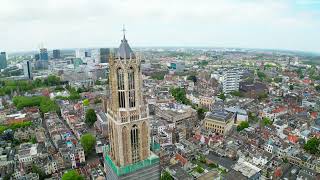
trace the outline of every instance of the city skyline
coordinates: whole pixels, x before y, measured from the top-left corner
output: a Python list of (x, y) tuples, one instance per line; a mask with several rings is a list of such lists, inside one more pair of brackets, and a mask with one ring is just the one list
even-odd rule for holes
[(0, 49), (7, 52), (18, 51), (29, 51), (38, 49), (41, 43), (48, 49), (61, 49), (95, 47), (116, 47), (119, 42), (117, 38), (121, 33), (121, 28), (124, 23), (128, 30), (128, 40), (133, 42), (132, 47), (180, 47), (225, 47), (294, 50), (320, 53), (320, 47), (316, 44), (320, 41), (320, 36), (316, 30), (320, 28), (320, 24), (317, 20), (320, 16), (320, 2), (311, 0), (286, 0), (281, 2), (270, 0), (256, 2), (251, 0), (241, 1), (234, 0), (226, 1), (205, 1), (200, 4), (193, 1), (156, 1), (149, 2), (143, 0), (114, 2), (97, 0), (93, 1), (44, 1), (34, 0), (26, 2), (4, 0), (0, 9), (0, 26), (3, 31), (0, 35)]
[[(0, 51), (0, 179), (35, 180), (49, 179), (58, 180), (177, 180), (235, 179), (248, 180), (273, 179), (320, 180), (320, 56), (316, 54), (299, 52), (240, 49), (169, 48), (155, 49), (157, 48), (132, 49), (131, 45), (136, 40), (126, 40), (130, 33), (126, 34), (123, 27), (123, 35), (119, 36), (119, 48), (78, 49), (74, 51), (54, 50), (43, 46), (35, 53), (9, 53)], [(134, 30), (133, 35), (144, 32)]]

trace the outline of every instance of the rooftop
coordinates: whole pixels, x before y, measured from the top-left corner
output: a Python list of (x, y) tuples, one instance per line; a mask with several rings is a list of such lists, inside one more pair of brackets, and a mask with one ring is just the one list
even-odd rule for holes
[(225, 110), (230, 112), (246, 115), (247, 114), (246, 110), (242, 109), (239, 107), (228, 107), (226, 108), (225, 109)]
[(206, 118), (212, 119), (224, 122), (228, 121), (231, 117), (232, 119), (233, 113), (230, 113), (225, 110), (217, 110), (215, 111), (214, 111), (207, 113)]
[(130, 59), (130, 58), (134, 59), (135, 58), (135, 54), (134, 54), (125, 37), (125, 34), (123, 37), (123, 40), (121, 40), (121, 43), (118, 49), (117, 48), (116, 56), (121, 59)]
[(261, 169), (253, 165), (248, 162), (244, 161), (240, 161), (240, 159), (237, 164), (236, 163), (233, 169), (237, 171), (242, 173), (245, 176), (249, 178), (253, 176), (259, 172), (261, 171)]
[(193, 179), (192, 176), (189, 175), (186, 171), (181, 168), (181, 164), (180, 166), (177, 162), (177, 164), (175, 164), (169, 167), (170, 170), (173, 176), (178, 179), (182, 179), (186, 180)]
[(224, 177), (226, 179), (232, 179), (243, 180), (247, 180), (247, 178), (239, 172), (234, 170), (232, 170), (228, 172)]

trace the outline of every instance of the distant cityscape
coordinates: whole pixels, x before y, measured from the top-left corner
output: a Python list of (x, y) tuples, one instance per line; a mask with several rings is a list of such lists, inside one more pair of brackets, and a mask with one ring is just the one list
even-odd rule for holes
[(320, 118), (319, 114), (320, 106), (320, 56), (310, 53), (287, 51), (228, 48), (155, 48), (136, 48), (132, 50), (124, 34), (119, 48), (104, 48), (65, 50), (40, 48), (38, 52), (12, 53), (1, 52), (0, 59), (1, 74), (0, 97), (0, 179), (91, 179), (95, 180), (140, 179), (183, 180), (243, 179), (320, 179), (320, 154)]
[[(320, 2), (312, 0), (278, 1), (271, 0), (257, 1), (222, 1), (218, 0), (190, 1), (186, 0), (136, 1), (48, 1), (44, 0), (18, 1), (1, 1), (0, 10), (0, 118), (0, 180), (320, 180), (320, 69), (319, 28)], [(127, 22), (131, 28), (128, 33), (123, 24), (121, 35), (119, 25)]]

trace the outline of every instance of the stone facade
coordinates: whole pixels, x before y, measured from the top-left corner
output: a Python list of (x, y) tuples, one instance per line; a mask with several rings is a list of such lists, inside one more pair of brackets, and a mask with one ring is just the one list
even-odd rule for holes
[(107, 113), (109, 133), (109, 137), (111, 142), (110, 147), (110, 156), (115, 164), (118, 166), (124, 166), (144, 160), (150, 156), (150, 143), (149, 132), (148, 109), (143, 100), (142, 91), (142, 80), (140, 66), (140, 59), (136, 58), (124, 37), (116, 54), (111, 53), (109, 60), (110, 67), (110, 71), (109, 75), (111, 96), (108, 106)]

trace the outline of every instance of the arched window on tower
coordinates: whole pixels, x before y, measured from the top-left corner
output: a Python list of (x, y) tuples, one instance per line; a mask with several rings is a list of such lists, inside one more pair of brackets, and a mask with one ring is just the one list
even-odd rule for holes
[(137, 125), (133, 125), (131, 131), (131, 142), (132, 158), (132, 163), (135, 163), (139, 161), (140, 160), (139, 153), (139, 132), (138, 127)]
[(122, 135), (123, 147), (124, 163), (127, 164), (129, 163), (129, 159), (128, 155), (129, 153), (128, 150), (129, 152), (128, 144), (129, 146), (128, 142), (128, 138), (129, 132), (127, 127), (125, 125), (122, 130)]
[(129, 107), (135, 107), (135, 103), (136, 105), (135, 100), (135, 79), (134, 75), (135, 77), (134, 68), (132, 67), (131, 66), (128, 72), (128, 76), (129, 88)]
[(146, 137), (148, 137), (148, 127), (146, 122), (143, 122), (141, 128), (141, 136), (145, 138), (142, 138), (141, 141), (142, 146), (141, 144), (142, 152), (142, 159), (144, 159), (148, 157), (149, 156), (148, 152), (149, 154), (149, 147), (148, 140), (150, 140)]
[(125, 93), (124, 89), (125, 91), (124, 84), (124, 75), (123, 70), (119, 67), (117, 70), (117, 75), (118, 91), (119, 107), (121, 108), (125, 108)]

